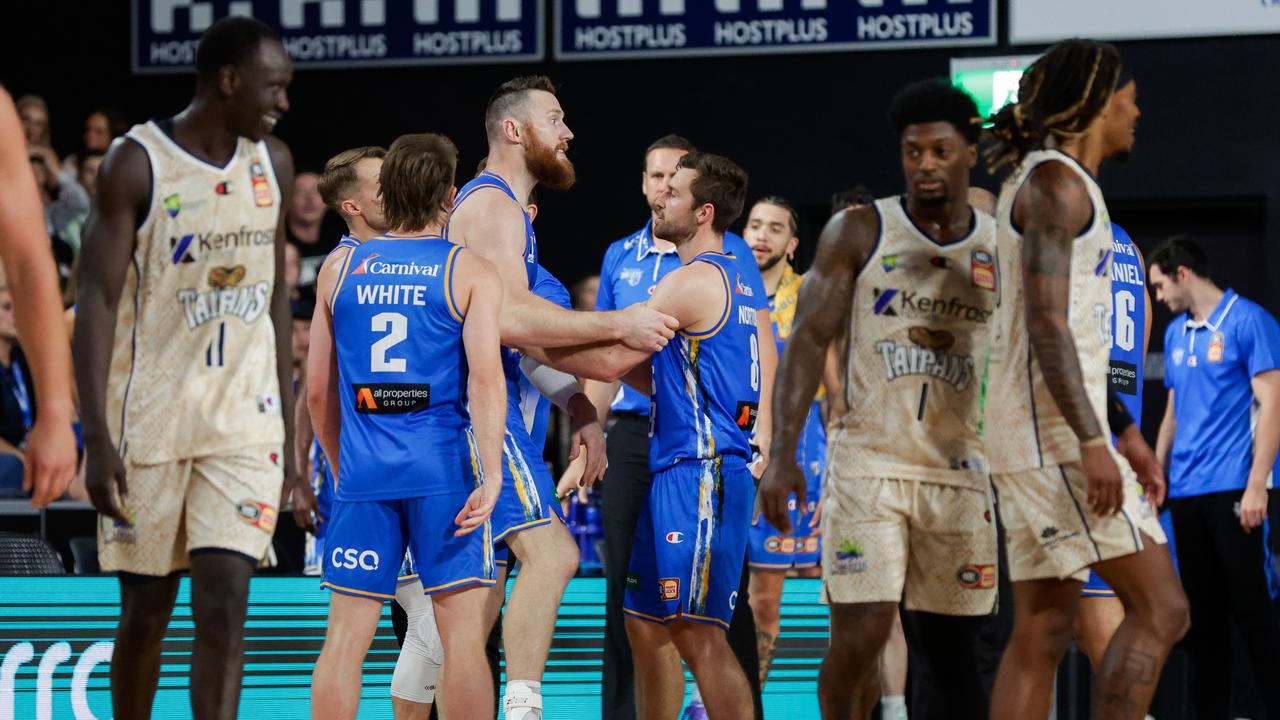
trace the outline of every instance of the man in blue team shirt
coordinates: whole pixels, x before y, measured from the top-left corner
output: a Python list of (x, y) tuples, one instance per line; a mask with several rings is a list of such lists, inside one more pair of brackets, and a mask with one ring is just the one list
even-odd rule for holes
[(625, 592), (626, 627), (634, 660), (637, 711), (644, 718), (673, 718), (679, 711), (685, 684), (677, 663), (673, 674), (669, 655), (674, 649), (692, 670), (711, 718), (750, 718), (754, 704), (748, 679), (759, 667), (742, 668), (724, 635), (744, 598), (739, 591), (755, 484), (747, 465), (752, 453), (748, 438), (761, 395), (761, 347), (756, 312), (753, 292), (741, 279), (739, 260), (723, 253), (723, 231), (742, 211), (747, 175), (727, 158), (694, 152), (684, 155), (655, 207), (654, 229), (675, 242), (682, 265), (661, 281), (646, 304), (679, 320), (680, 336), (645, 364), (649, 354), (614, 345), (603, 348), (548, 350), (552, 363), (573, 354), (583, 373), (614, 380), (624, 376), (632, 387), (652, 389), (649, 465), (653, 478), (637, 521)]
[(312, 682), (313, 718), (355, 718), (360, 696), (360, 669), (381, 615), (383, 600), (393, 598), (400, 562), (408, 545), (417, 559), (424, 592), (432, 594), (442, 642), (449, 661), (440, 684), (455, 706), (469, 708), (468, 717), (492, 717), (492, 690), (484, 656), (485, 600), (496, 577), (489, 520), (502, 486), (501, 462), (507, 403), (500, 349), (501, 282), (491, 264), (442, 238), (443, 224), (452, 200), (457, 148), (444, 136), (425, 134), (400, 137), (390, 148), (380, 173), (386, 223), (395, 231), (328, 256), (316, 284), (321, 301), (313, 327), (308, 400), (322, 446), (338, 468), (323, 583), (332, 590), (328, 629)]
[[(649, 400), (643, 393), (621, 385), (590, 382), (585, 386), (603, 422), (612, 414), (607, 450), (609, 463), (602, 492), (606, 586), (606, 619), (602, 681), (602, 717), (606, 720), (631, 720), (636, 716), (631, 651), (621, 613), (628, 566), (641, 504), (648, 493), (652, 477), (649, 468)], [(681, 265), (674, 243), (653, 233), (653, 218), (683, 155), (696, 150), (688, 139), (669, 134), (655, 141), (645, 152), (641, 186), (652, 216), (642, 229), (609, 245), (602, 265), (596, 310), (617, 310), (648, 301), (661, 279)], [(742, 282), (752, 291), (745, 299), (756, 307), (760, 342), (762, 379), (760, 423), (767, 422), (767, 410), (777, 358), (765, 289), (750, 248), (739, 235), (724, 232), (724, 251), (736, 257)], [(755, 625), (750, 612), (745, 572), (740, 598), (741, 612), (735, 613), (729, 635), (730, 645), (749, 678), (756, 701), (756, 717), (761, 717)], [(669, 653), (670, 673), (681, 672), (675, 651)], [(766, 442), (769, 430), (758, 423), (754, 437)]]
[(1280, 434), (1280, 326), (1268, 311), (1228, 289), (1224, 292), (1210, 279), (1208, 257), (1198, 245), (1185, 237), (1171, 238), (1148, 257), (1148, 278), (1157, 298), (1177, 314), (1165, 332), (1165, 383), (1170, 393), (1157, 440), (1157, 454), (1169, 470), (1169, 506), (1178, 543), (1179, 570), (1191, 609), (1191, 627), (1186, 643), (1192, 658), (1196, 717), (1226, 718), (1230, 709), (1232, 620), (1244, 639), (1268, 717), (1280, 717), (1280, 614), (1276, 606), (1278, 587), (1268, 547), (1267, 508)]

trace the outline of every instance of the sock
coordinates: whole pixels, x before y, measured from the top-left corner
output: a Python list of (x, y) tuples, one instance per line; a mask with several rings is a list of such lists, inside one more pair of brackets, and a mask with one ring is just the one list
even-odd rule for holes
[(512, 680), (507, 683), (503, 699), (503, 710), (506, 720), (542, 720), (542, 698), (540, 694), (541, 682), (525, 680)]
[(901, 695), (896, 695), (892, 696), (883, 696), (880, 698), (881, 712), (881, 720), (907, 720), (908, 716), (905, 701), (905, 696)]

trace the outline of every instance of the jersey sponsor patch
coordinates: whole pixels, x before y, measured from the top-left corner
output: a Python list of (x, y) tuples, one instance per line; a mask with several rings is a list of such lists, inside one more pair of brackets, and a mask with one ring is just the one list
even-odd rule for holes
[(868, 565), (864, 555), (864, 547), (858, 540), (848, 539), (840, 541), (835, 550), (835, 561), (830, 571), (836, 575), (866, 572)]
[(678, 600), (680, 596), (680, 580), (677, 578), (663, 578), (659, 580), (661, 599), (665, 601), (672, 600)]
[(1220, 332), (1215, 332), (1212, 336), (1208, 349), (1206, 358), (1209, 363), (1221, 363), (1223, 359), (1225, 343), (1224, 334)]
[(741, 429), (748, 431), (755, 426), (758, 412), (758, 403), (742, 401), (737, 403), (735, 411), (735, 424)]
[(180, 195), (175, 193), (164, 198), (163, 202), (163, 206), (167, 213), (172, 218), (176, 218), (180, 211), (182, 206)]
[(1113, 359), (1110, 363), (1110, 386), (1118, 392), (1129, 395), (1137, 395), (1139, 390), (1138, 383), (1138, 369), (1135, 364)]
[(273, 204), (273, 200), (270, 185), (267, 179), (265, 169), (259, 160), (255, 157), (254, 161), (250, 165), (250, 176), (255, 205), (258, 207), (268, 207)]
[(262, 502), (250, 499), (244, 499), (237, 504), (237, 513), (242, 520), (268, 533), (274, 532), (277, 521), (277, 510), (272, 506)]
[(956, 572), (956, 580), (961, 587), (967, 589), (990, 589), (996, 586), (996, 569), (994, 565), (969, 564), (962, 567)]
[(971, 278), (973, 286), (990, 291), (996, 291), (996, 279), (994, 263), (994, 258), (991, 252), (981, 247), (971, 252)]
[(356, 404), (355, 409), (358, 414), (405, 414), (427, 409), (430, 404), (430, 384), (396, 383), (378, 383), (374, 384), (353, 384), (352, 388)]

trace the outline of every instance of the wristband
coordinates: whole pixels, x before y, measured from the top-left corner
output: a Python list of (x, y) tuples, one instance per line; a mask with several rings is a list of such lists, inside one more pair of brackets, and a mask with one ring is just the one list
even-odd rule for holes
[(1107, 441), (1103, 436), (1100, 435), (1081, 442), (1080, 445), (1081, 449), (1096, 447), (1105, 445)]

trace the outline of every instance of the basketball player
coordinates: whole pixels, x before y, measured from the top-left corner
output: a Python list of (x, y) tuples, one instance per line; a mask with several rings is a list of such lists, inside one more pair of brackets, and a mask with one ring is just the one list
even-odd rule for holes
[[(484, 116), (489, 147), (485, 171), (460, 190), (447, 230), (450, 240), (493, 262), (502, 278), (506, 303), (501, 321), (509, 407), (503, 470), (508, 484), (493, 518), (494, 540), (504, 542), (523, 563), (502, 625), (509, 678), (503, 699), (504, 715), (512, 720), (535, 720), (541, 716), (541, 680), (552, 637), (557, 609), (564, 589), (577, 569), (577, 548), (560, 518), (554, 483), (531, 440), (518, 407), (519, 348), (571, 345), (606, 340), (620, 340), (633, 347), (651, 352), (661, 348), (673, 334), (675, 320), (645, 306), (609, 313), (577, 313), (532, 296), (538, 257), (536, 239), (523, 204), (537, 183), (562, 190), (573, 185), (574, 171), (566, 153), (572, 135), (550, 81), (544, 77), (520, 77), (504, 83), (492, 94)], [(490, 602), (490, 617), (496, 620), (506, 585), (503, 571)]]
[[(635, 717), (634, 672), (623, 610), (628, 568), (633, 549), (636, 524), (653, 479), (649, 464), (649, 391), (640, 392), (622, 383), (586, 382), (585, 386), (603, 422), (611, 418), (608, 447), (609, 466), (602, 489), (606, 590), (604, 653), (602, 672), (602, 716), (614, 720), (631, 720)], [(697, 148), (685, 137), (669, 134), (652, 142), (643, 155), (642, 190), (650, 216), (642, 228), (608, 245), (601, 268), (601, 282), (595, 305), (597, 310), (616, 310), (648, 301), (661, 279), (682, 265), (674, 244), (653, 232), (658, 202), (663, 198), (681, 157)], [(756, 303), (760, 348), (762, 411), (769, 401), (776, 358), (766, 294), (756, 262), (746, 241), (731, 231), (724, 232), (724, 251), (737, 259), (742, 285), (750, 290), (747, 301)], [(756, 718), (764, 717), (758, 678), (757, 636), (749, 596), (749, 573), (744, 566), (739, 592), (740, 608), (731, 622), (728, 640), (751, 685)], [(763, 442), (762, 455), (767, 456), (768, 412), (759, 413), (753, 442)], [(682, 719), (695, 720), (705, 717), (696, 685)], [(674, 648), (668, 648), (667, 670), (671, 682), (678, 682), (684, 672)]]
[(294, 178), (289, 150), (269, 133), (289, 107), (286, 91), (292, 76), (292, 63), (273, 31), (258, 21), (236, 17), (217, 22), (206, 31), (196, 50), (196, 94), (186, 109), (174, 118), (140, 124), (114, 143), (102, 165), (98, 195), (84, 230), (84, 253), (95, 261), (81, 265), (74, 346), (87, 456), (87, 488), (100, 517), (99, 544), (102, 569), (120, 574), (122, 609), (111, 676), (114, 717), (149, 718), (160, 669), (160, 644), (178, 591), (178, 572), (190, 568), (195, 637), (191, 673), (191, 704), (196, 718), (235, 718), (240, 692), (248, 583), (254, 567), (269, 547), (284, 478), (295, 479), (291, 416), (282, 414), (291, 383), (290, 318), (279, 216)]
[(333, 590), (326, 640), (312, 680), (313, 718), (354, 718), (359, 704), (362, 663), (375, 632), (384, 600), (392, 598), (406, 546), (417, 559), (424, 593), (431, 593), (442, 644), (450, 659), (441, 681), (451, 699), (476, 717), (490, 717), (492, 691), (484, 655), (484, 599), (496, 576), (488, 518), (502, 486), (499, 468), (506, 406), (499, 337), (500, 281), (490, 264), (442, 238), (453, 189), (457, 149), (442, 135), (422, 134), (399, 137), (387, 153), (380, 174), (384, 218), (391, 232), (327, 258), (316, 285), (321, 303), (312, 336), (309, 401), (322, 446), (339, 464), (323, 584)]
[[(1120, 57), (1112, 46), (1083, 39), (1054, 44), (1022, 77), (1017, 101), (993, 116), (990, 167), (1013, 164), (1013, 173), (1002, 189), (998, 205), (998, 249), (1004, 282), (998, 319), (1001, 346), (993, 353), (985, 429), (992, 474), (1006, 531), (1010, 578), (1014, 587), (1014, 629), (997, 675), (991, 716), (997, 720), (1048, 715), (1055, 671), (1067, 648), (1083, 582), (1091, 567), (1114, 589), (1125, 607), (1125, 617), (1111, 640), (1096, 673), (1093, 716), (1101, 718), (1144, 718), (1170, 646), (1186, 631), (1189, 610), (1153, 511), (1140, 495), (1140, 482), (1153, 502), (1161, 500), (1160, 469), (1149, 448), (1128, 441), (1136, 435), (1126, 409), (1109, 392), (1112, 235), (1106, 205), (1095, 178), (1101, 161), (1131, 147), (1138, 108), (1123, 81)], [(1113, 449), (1106, 431), (1119, 440)]]
[(637, 716), (648, 720), (669, 720), (679, 713), (684, 691), (683, 676), (670, 677), (667, 652), (673, 647), (693, 672), (711, 720), (747, 718), (755, 712), (747, 677), (725, 638), (737, 602), (754, 492), (749, 435), (758, 406), (761, 376), (755, 307), (738, 277), (737, 259), (723, 253), (723, 232), (742, 210), (748, 176), (727, 158), (703, 153), (684, 154), (664, 196), (657, 202), (654, 232), (674, 243), (684, 264), (661, 280), (647, 304), (679, 320), (680, 338), (645, 363), (648, 353), (612, 344), (593, 362), (607, 381), (623, 378), (633, 387), (651, 389), (653, 423), (650, 458), (653, 481), (638, 521), (624, 608), (635, 668)]
[[(1118, 225), (1112, 222), (1113, 248), (1111, 272), (1112, 316), (1109, 382), (1113, 394), (1122, 402), (1133, 421), (1131, 432), (1140, 434), (1142, 411), (1142, 393), (1145, 359), (1150, 336), (1151, 301), (1146, 290), (1144, 264), (1141, 252), (1127, 233)], [(1099, 577), (1096, 571), (1090, 570), (1089, 577), (1083, 586), (1079, 611), (1075, 623), (1074, 633), (1076, 641), (1095, 669), (1100, 667), (1107, 645), (1124, 618), (1124, 608), (1114, 591)], [(1119, 89), (1111, 103), (1128, 91), (1127, 86)], [(1171, 533), (1165, 525), (1166, 536)]]
[(31, 411), (32, 426), (23, 451), (23, 491), (30, 493), (33, 506), (43, 507), (63, 496), (76, 473), (76, 443), (72, 428), (74, 406), (71, 394), (71, 357), (63, 335), (48, 330), (62, 322), (57, 276), (41, 211), (41, 205), (17, 114), (11, 96), (0, 87), (0, 258), (5, 266), (4, 280), (14, 301), (14, 314), (22, 347), (34, 375), (31, 396), (23, 412)]
[[(907, 85), (893, 99), (889, 113), (898, 135), (906, 193), (837, 214), (823, 231), (817, 257), (804, 285), (780, 376), (774, 448), (790, 458), (810, 408), (828, 345), (839, 335), (847, 414), (830, 421), (829, 460), (822, 514), (824, 591), (831, 606), (831, 643), (818, 680), (823, 716), (867, 718), (876, 700), (876, 664), (902, 601), (930, 631), (919, 633), (936, 683), (933, 693), (948, 699), (949, 717), (986, 717), (975, 652), (982, 617), (994, 610), (997, 548), (980, 435), (981, 361), (989, 347), (998, 286), (994, 255), (995, 228), (991, 217), (968, 205), (969, 175), (977, 160), (976, 106), (968, 95), (941, 79)], [(764, 475), (759, 493), (765, 517), (785, 533), (792, 529), (787, 496), (794, 491), (799, 505), (809, 494), (807, 479), (794, 463), (774, 463)]]
[[(800, 576), (817, 577), (820, 552), (820, 538), (812, 518), (820, 496), (826, 445), (822, 403), (822, 391), (810, 406), (796, 458), (808, 481), (808, 501), (805, 507), (797, 507), (793, 498), (789, 507), (793, 529), (791, 534), (783, 534), (762, 518), (755, 519), (750, 530), (748, 549), (750, 572), (749, 600), (757, 631), (760, 686), (765, 685), (780, 627), (780, 609), (783, 581), (788, 571), (795, 569)], [(797, 212), (787, 200), (775, 195), (758, 200), (749, 212), (744, 235), (762, 275), (779, 355), (792, 329), (798, 293), (803, 277), (793, 270), (791, 264), (799, 244)]]
[[(342, 217), (348, 230), (337, 245), (350, 249), (377, 236), (386, 229), (382, 213), (378, 176), (387, 150), (376, 146), (366, 146), (346, 150), (330, 158), (318, 183), (318, 190), (325, 205)], [(315, 434), (306, 397), (306, 367), (303, 367), (298, 385), (295, 412), (297, 460), (300, 468), (308, 468), (309, 483), (297, 483), (291, 496), (292, 510), (297, 526), (308, 530), (304, 561), (304, 574), (322, 575), (324, 552), (325, 519), (329, 515), (334, 489), (332, 469)]]

